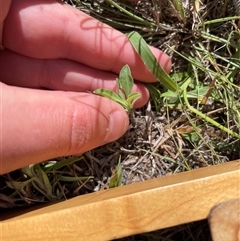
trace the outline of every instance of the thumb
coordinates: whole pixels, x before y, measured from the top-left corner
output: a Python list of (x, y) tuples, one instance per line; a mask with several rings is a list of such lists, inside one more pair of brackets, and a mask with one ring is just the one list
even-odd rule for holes
[(2, 36), (4, 21), (7, 15), (10, 8), (11, 2), (11, 0), (0, 0), (0, 44), (2, 44)]
[(37, 163), (52, 158), (60, 156), (82, 153), (101, 145), (115, 140), (125, 133), (128, 127), (128, 117), (124, 109), (114, 102), (102, 97), (85, 93), (54, 91), (34, 90), (8, 86), (1, 83), (0, 88), (2, 103), (1, 113), (2, 119), (2, 124), (0, 128), (2, 143), (1, 148), (0, 167), (0, 174), (6, 173), (33, 163)]

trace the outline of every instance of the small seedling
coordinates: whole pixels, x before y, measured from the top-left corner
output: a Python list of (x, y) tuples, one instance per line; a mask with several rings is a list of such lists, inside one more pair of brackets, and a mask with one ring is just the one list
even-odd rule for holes
[[(147, 44), (140, 34), (133, 31), (127, 35), (131, 44), (149, 70), (164, 87), (172, 91), (178, 91), (178, 86), (163, 69), (159, 64), (155, 57), (152, 53)], [(133, 106), (137, 99), (141, 97), (140, 93), (135, 92), (131, 93), (134, 81), (133, 80), (129, 66), (125, 65), (120, 72), (119, 79), (117, 79), (117, 93), (107, 89), (96, 89), (93, 93), (109, 98), (120, 104), (129, 112), (132, 110)]]
[(131, 93), (133, 86), (134, 81), (133, 80), (130, 69), (128, 65), (125, 65), (121, 70), (119, 76), (120, 77), (116, 79), (117, 87), (117, 93), (111, 90), (105, 89), (97, 89), (92, 93), (97, 94), (106, 97), (120, 104), (125, 108), (127, 112), (131, 111), (133, 107), (135, 102), (141, 97), (141, 94), (137, 92), (133, 92)]
[(121, 157), (120, 155), (117, 167), (113, 170), (110, 180), (109, 184), (109, 188), (113, 188), (116, 187), (121, 186), (122, 182), (122, 170), (121, 161)]

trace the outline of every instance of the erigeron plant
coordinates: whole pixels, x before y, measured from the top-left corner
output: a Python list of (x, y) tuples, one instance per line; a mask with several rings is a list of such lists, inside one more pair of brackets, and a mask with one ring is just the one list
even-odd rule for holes
[[(147, 44), (140, 34), (134, 31), (127, 35), (131, 44), (149, 70), (164, 87), (169, 90), (174, 91), (178, 91), (178, 86), (163, 69), (159, 64), (157, 60), (149, 48)], [(127, 112), (131, 111), (133, 107), (135, 102), (141, 97), (140, 93), (136, 92), (132, 92), (134, 81), (131, 75), (131, 71), (128, 65), (125, 65), (121, 70), (119, 76), (116, 80), (117, 89), (117, 93), (111, 90), (105, 89), (98, 89), (94, 91), (94, 93), (108, 98), (120, 104), (125, 108)]]
[(117, 93), (111, 90), (105, 89), (98, 89), (94, 91), (94, 93), (108, 98), (118, 103), (124, 107), (127, 112), (131, 111), (135, 102), (141, 97), (141, 94), (137, 92), (132, 92), (133, 84), (134, 83), (129, 66), (125, 65), (121, 70), (119, 76), (116, 80), (117, 89)]
[[(189, 77), (179, 86), (163, 69), (159, 64), (155, 57), (152, 53), (147, 44), (141, 35), (134, 31), (127, 34), (127, 35), (131, 44), (139, 55), (146, 66), (149, 70), (155, 77), (165, 88), (165, 93), (161, 94), (155, 87), (148, 84), (147, 86), (150, 92), (153, 100), (157, 97), (153, 95), (159, 95), (160, 97), (167, 96), (169, 91), (171, 97), (175, 96), (178, 100), (183, 99), (183, 101), (181, 104), (181, 108), (187, 107), (188, 110), (192, 112), (198, 116), (202, 119), (226, 133), (240, 139), (240, 135), (234, 131), (230, 130), (229, 128), (222, 125), (197, 109), (193, 107), (189, 104), (188, 100), (191, 96), (188, 90), (192, 81), (193, 80)], [(131, 93), (133, 85), (133, 80), (129, 66), (125, 65), (120, 72), (119, 79), (117, 79), (117, 93), (110, 90), (104, 89), (98, 89), (94, 91), (94, 93), (111, 99), (122, 105), (126, 109), (128, 113), (130, 113), (137, 99), (138, 99), (142, 96), (138, 92)], [(178, 52), (178, 54), (190, 62), (189, 63), (193, 62), (192, 58), (187, 58)], [(221, 78), (222, 80), (227, 81), (228, 77), (223, 75)], [(236, 47), (236, 58), (239, 54), (239, 47)], [(210, 91), (211, 87), (208, 87), (208, 91), (204, 94), (203, 99), (205, 96)], [(196, 66), (201, 67), (195, 61), (194, 63)], [(217, 72), (215, 77), (219, 77), (219, 72)], [(214, 74), (215, 72), (211, 70), (211, 74)], [(222, 21), (221, 19), (214, 21)], [(207, 21), (205, 24), (209, 24)]]

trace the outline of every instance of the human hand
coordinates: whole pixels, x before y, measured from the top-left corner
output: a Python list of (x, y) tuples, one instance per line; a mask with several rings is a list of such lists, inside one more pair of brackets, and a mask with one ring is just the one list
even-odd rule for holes
[[(37, 163), (51, 158), (85, 152), (96, 147), (118, 139), (127, 129), (129, 123), (127, 114), (121, 106), (110, 100), (87, 92), (100, 88), (116, 89), (115, 82), (116, 76), (126, 63), (130, 66), (133, 77), (137, 80), (145, 82), (155, 82), (153, 75), (149, 72), (133, 49), (126, 36), (121, 33), (68, 5), (51, 0), (0, 0), (0, 41), (5, 49), (0, 52), (0, 65), (1, 123), (0, 129), (1, 139), (0, 175), (33, 163)], [(171, 66), (171, 62), (169, 56), (154, 48), (150, 48), (165, 70), (169, 73)], [(137, 102), (135, 107), (143, 106), (147, 102), (149, 94), (146, 88), (140, 84), (135, 84), (133, 90), (141, 93), (142, 97)]]

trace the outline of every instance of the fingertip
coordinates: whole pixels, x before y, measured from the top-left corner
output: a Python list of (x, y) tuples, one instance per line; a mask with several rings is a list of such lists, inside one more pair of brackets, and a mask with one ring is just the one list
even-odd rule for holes
[(118, 139), (127, 131), (129, 124), (128, 116), (125, 110), (123, 109), (118, 109), (113, 112), (109, 114), (109, 119), (108, 128), (106, 128), (106, 135), (103, 142), (105, 143), (103, 144), (108, 143), (114, 141)]
[(150, 46), (149, 47), (156, 58), (157, 59), (159, 63), (165, 71), (166, 73), (170, 73), (172, 67), (172, 63), (171, 59), (167, 54), (160, 50), (154, 47)]
[(148, 89), (142, 84), (134, 84), (132, 91), (133, 92), (137, 92), (141, 94), (141, 97), (135, 102), (134, 107), (135, 108), (140, 108), (144, 106), (148, 102), (150, 94), (149, 93)]

